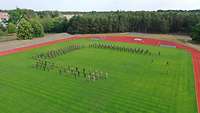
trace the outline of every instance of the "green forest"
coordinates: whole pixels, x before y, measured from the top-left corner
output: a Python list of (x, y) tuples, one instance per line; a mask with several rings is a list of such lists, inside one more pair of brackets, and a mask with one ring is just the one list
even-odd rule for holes
[(186, 34), (191, 32), (193, 26), (200, 22), (200, 12), (178, 11), (160, 11), (152, 12), (146, 11), (132, 12), (123, 12), (117, 11), (119, 12), (104, 12), (100, 13), (96, 12), (92, 12), (84, 15), (85, 16), (79, 16), (72, 18), (69, 22), (69, 29), (68, 27), (69, 32), (76, 33), (92, 33), (111, 32), (134, 32), (155, 33), (186, 33)]
[[(182, 10), (169, 10), (147, 11), (128, 11), (94, 12), (96, 11), (90, 12), (70, 12), (48, 11), (36, 11), (25, 9), (21, 9), (17, 8), (16, 10), (9, 10), (10, 18), (9, 23), (17, 24), (20, 19), (24, 18), (27, 20), (32, 20), (36, 21), (41, 24), (45, 33), (54, 33), (67, 32), (73, 34), (77, 34), (100, 33), (107, 33), (130, 32), (153, 33), (170, 33), (181, 34), (192, 35), (193, 39), (199, 41), (200, 39), (200, 10), (192, 10), (188, 11)], [(61, 15), (66, 14), (74, 14), (75, 16), (68, 20)]]

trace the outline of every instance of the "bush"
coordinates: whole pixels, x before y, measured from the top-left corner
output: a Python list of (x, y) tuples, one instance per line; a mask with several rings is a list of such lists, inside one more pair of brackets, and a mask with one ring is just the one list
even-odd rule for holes
[(8, 26), (8, 33), (10, 34), (11, 33), (15, 33), (16, 32), (16, 28), (15, 24), (11, 23), (9, 23)]
[(191, 33), (192, 40), (200, 42), (200, 23), (198, 24), (194, 27), (193, 26), (192, 35)]
[(32, 36), (35, 37), (43, 37), (44, 35), (44, 29), (41, 23), (38, 22), (40, 21), (34, 20), (29, 21), (31, 22), (32, 30), (33, 28)]
[(5, 36), (6, 34), (7, 33), (3, 32), (0, 28), (0, 36)]
[(6, 24), (0, 23), (0, 30), (4, 32), (8, 31), (7, 30), (7, 27), (4, 25)]
[(29, 22), (23, 18), (23, 20), (22, 18), (17, 27), (17, 35), (18, 39), (22, 40), (31, 39), (32, 39), (32, 30), (33, 32), (32, 27), (30, 23), (31, 22)]

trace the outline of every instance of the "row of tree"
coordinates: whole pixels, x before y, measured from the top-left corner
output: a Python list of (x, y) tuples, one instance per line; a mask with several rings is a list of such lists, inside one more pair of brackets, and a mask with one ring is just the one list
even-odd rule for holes
[(110, 12), (100, 13), (96, 12), (88, 13), (82, 16), (78, 16), (74, 17), (70, 20), (69, 19), (69, 24), (68, 31), (71, 33), (96, 33), (115, 32), (135, 32), (156, 33), (189, 33), (192, 31), (192, 27), (196, 25), (196, 24), (200, 22), (200, 12), (172, 12), (147, 12), (143, 11), (139, 12), (121, 12), (117, 11), (119, 12)]
[[(9, 11), (10, 17), (9, 23), (17, 24), (23, 14), (23, 16), (29, 19), (33, 19), (39, 22), (43, 27), (45, 33), (51, 33), (68, 32), (74, 34), (98, 33), (124, 32), (133, 32), (156, 33), (175, 33), (192, 34), (195, 41), (196, 39), (200, 40), (199, 35), (198, 29), (200, 29), (197, 25), (200, 21), (200, 11), (198, 10), (189, 11), (177, 10), (169, 10), (165, 11), (161, 10), (157, 11), (129, 11), (103, 12), (81, 12), (81, 15), (73, 17), (69, 20), (60, 16), (66, 12), (50, 11), (38, 11), (36, 12), (32, 10), (21, 9), (17, 8), (18, 9)], [(75, 13), (78, 14), (78, 12)]]
[(14, 23), (12, 24), (18, 25), (18, 24), (21, 19), (21, 18), (25, 18), (27, 20), (31, 20), (40, 24), (41, 24), (44, 30), (42, 30), (46, 33), (56, 33), (65, 32), (67, 31), (67, 27), (68, 23), (67, 19), (64, 18), (60, 16), (61, 14), (60, 12), (56, 11), (36, 11), (38, 12), (31, 10), (25, 9), (21, 9), (17, 8), (16, 10), (10, 10), (9, 13), (10, 16), (9, 23)]
[(93, 12), (85, 14), (81, 16), (76, 16), (69, 20), (68, 25), (67, 31), (72, 34), (101, 33), (122, 32), (133, 32), (154, 33), (174, 33), (191, 35), (194, 41), (200, 41), (200, 23), (200, 11), (174, 11), (168, 10), (170, 11), (164, 11), (148, 12), (144, 11), (136, 12), (119, 12), (121, 11), (115, 12)]
[[(17, 8), (17, 9), (7, 11), (3, 10), (3, 12), (8, 12), (10, 17), (6, 27), (4, 26), (0, 23), (0, 36), (3, 35), (5, 35), (17, 32), (18, 31), (17, 29), (19, 24), (22, 19), (23, 18), (31, 24), (33, 28), (32, 30), (35, 30), (34, 28), (42, 27), (41, 29), (44, 29), (41, 31), (44, 31), (46, 33), (52, 33), (63, 32), (67, 31), (66, 25), (68, 25), (67, 20), (63, 18), (60, 18), (61, 13), (57, 11), (37, 11), (26, 9), (21, 9)], [(37, 32), (39, 31), (32, 31), (35, 32), (36, 33), (31, 33), (33, 36), (31, 37), (39, 37), (42, 36), (38, 33)], [(38, 27), (38, 24), (42, 24), (40, 25)], [(29, 39), (28, 37), (25, 39)], [(31, 30), (27, 30), (30, 31), (31, 31)], [(26, 38), (21, 38), (24, 39)], [(24, 23), (23, 21), (22, 23)], [(30, 33), (28, 34), (30, 35)]]

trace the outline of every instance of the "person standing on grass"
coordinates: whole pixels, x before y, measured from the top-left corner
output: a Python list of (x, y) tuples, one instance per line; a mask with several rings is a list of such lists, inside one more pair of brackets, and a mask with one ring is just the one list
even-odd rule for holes
[(105, 76), (105, 81), (108, 77), (108, 73), (106, 71)]
[(80, 71), (78, 69), (77, 74), (80, 78)]
[(86, 78), (86, 74), (87, 76), (85, 68), (83, 68), (83, 74), (84, 78)]
[(89, 82), (91, 77), (91, 72), (88, 72), (86, 77)]
[(160, 55), (160, 50), (158, 53), (159, 57)]
[(43, 70), (45, 71), (46, 70), (47, 62), (45, 59), (43, 66)]
[(39, 59), (37, 60), (36, 61), (36, 65), (35, 66), (37, 70), (40, 66), (41, 64), (41, 63), (40, 59)]
[(75, 79), (77, 79), (77, 75), (76, 71), (74, 71), (74, 75)]
[(74, 74), (74, 70), (72, 66), (70, 69), (71, 74), (73, 75)]
[(101, 70), (100, 75), (100, 79), (103, 79), (103, 72)]
[(92, 76), (92, 80), (95, 81), (96, 79), (96, 77), (94, 76)]
[(76, 65), (75, 70), (76, 71), (78, 71), (78, 67)]
[(61, 68), (57, 71), (59, 71), (59, 75), (62, 75), (62, 69)]
[(47, 71), (50, 71), (50, 62), (47, 62), (47, 66), (46, 67)]
[(155, 61), (152, 59), (151, 62), (152, 63)]

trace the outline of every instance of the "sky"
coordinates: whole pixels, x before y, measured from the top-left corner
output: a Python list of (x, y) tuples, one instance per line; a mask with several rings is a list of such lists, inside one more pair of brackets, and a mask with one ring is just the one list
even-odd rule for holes
[(69, 11), (114, 11), (118, 10), (131, 11), (138, 11), (143, 10), (147, 11), (160, 10), (158, 9), (167, 10), (171, 9), (174, 10), (187, 10), (200, 9), (200, 0), (0, 0), (0, 9), (15, 9), (16, 7), (20, 8), (24, 8), (36, 10), (50, 10)]

